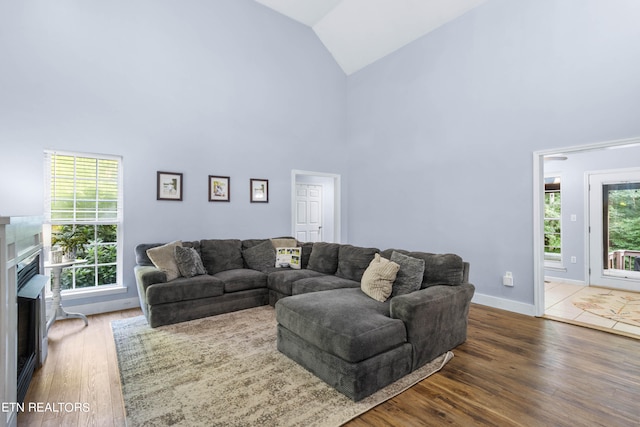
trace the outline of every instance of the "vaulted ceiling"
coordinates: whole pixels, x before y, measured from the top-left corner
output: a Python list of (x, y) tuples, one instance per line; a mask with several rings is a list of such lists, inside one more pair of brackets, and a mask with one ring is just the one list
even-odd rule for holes
[(346, 74), (349, 75), (372, 63), (485, 2), (487, 0), (254, 0), (312, 28)]

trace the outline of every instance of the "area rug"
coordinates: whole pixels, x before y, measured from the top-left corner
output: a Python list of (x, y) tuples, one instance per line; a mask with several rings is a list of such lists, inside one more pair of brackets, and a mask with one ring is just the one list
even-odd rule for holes
[(614, 291), (607, 291), (597, 294), (575, 298), (572, 302), (576, 307), (596, 315), (620, 322), (636, 326), (640, 326), (640, 296), (624, 295), (618, 294)]
[(276, 322), (274, 309), (268, 305), (237, 312), (151, 329), (143, 316), (113, 321), (112, 327), (117, 353), (128, 426), (339, 426), (398, 394), (439, 370), (454, 356), (448, 352), (416, 371), (359, 402), (354, 402), (331, 387), (279, 352), (276, 347)]

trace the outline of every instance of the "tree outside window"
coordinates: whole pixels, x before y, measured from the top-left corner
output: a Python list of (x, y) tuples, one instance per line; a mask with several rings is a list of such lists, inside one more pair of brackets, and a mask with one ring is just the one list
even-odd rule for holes
[(544, 226), (544, 242), (545, 261), (556, 262), (560, 263), (562, 261), (561, 244), (561, 199), (560, 176), (545, 177), (545, 203)]
[(61, 290), (81, 290), (118, 284), (120, 260), (118, 255), (120, 251), (119, 230), (121, 226), (122, 209), (120, 185), (121, 175), (121, 161), (119, 157), (89, 155), (76, 153), (45, 152), (45, 158), (48, 174), (46, 213), (48, 230), (45, 230), (45, 236), (49, 236), (51, 245), (65, 246), (72, 236), (71, 244), (78, 243), (75, 256), (86, 261), (86, 263), (63, 269), (61, 280)]

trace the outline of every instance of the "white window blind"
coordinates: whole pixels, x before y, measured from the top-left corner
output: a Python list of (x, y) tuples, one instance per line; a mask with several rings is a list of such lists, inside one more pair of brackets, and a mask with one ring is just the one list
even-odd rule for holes
[(120, 187), (120, 159), (116, 157), (103, 156), (79, 155), (45, 151), (46, 167), (45, 176), (49, 178), (48, 187), (48, 196), (46, 202), (46, 217), (48, 223), (112, 223), (121, 221), (122, 203), (122, 197)]

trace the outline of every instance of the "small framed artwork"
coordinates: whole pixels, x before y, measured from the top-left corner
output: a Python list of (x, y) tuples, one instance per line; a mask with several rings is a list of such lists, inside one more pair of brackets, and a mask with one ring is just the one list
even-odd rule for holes
[(157, 174), (157, 200), (165, 200), (182, 201), (183, 193), (183, 173), (164, 172), (158, 171)]
[(264, 179), (250, 179), (250, 203), (268, 203), (268, 180)]
[(209, 201), (214, 202), (230, 202), (230, 177), (226, 176), (217, 176), (209, 175)]

